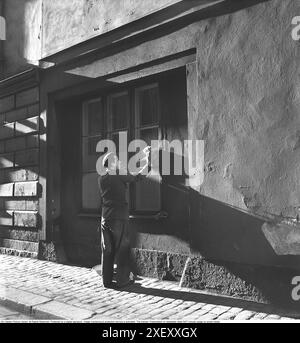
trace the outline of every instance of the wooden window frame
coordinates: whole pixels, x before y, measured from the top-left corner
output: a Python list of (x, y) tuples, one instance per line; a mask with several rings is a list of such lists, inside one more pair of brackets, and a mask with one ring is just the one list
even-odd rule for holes
[[(87, 110), (89, 104), (99, 102), (99, 100), (102, 104), (103, 116), (103, 122), (105, 127), (106, 125), (105, 99), (105, 96), (100, 96), (87, 100), (82, 103), (81, 128), (80, 126), (81, 134), (81, 138), (80, 142), (81, 150), (81, 157), (80, 161), (81, 165), (80, 176), (80, 213), (96, 213), (97, 209), (95, 208), (85, 208), (83, 202), (83, 177), (84, 175), (96, 173), (96, 165), (94, 170), (86, 170), (84, 167), (84, 148), (85, 150), (84, 141), (86, 139), (92, 138), (94, 137), (105, 136), (106, 133), (104, 129), (98, 134), (93, 135), (89, 135), (88, 132), (88, 127), (85, 128), (86, 125), (88, 125), (88, 114)], [(85, 136), (83, 131), (86, 131), (87, 133)]]
[[(141, 129), (146, 129), (157, 128), (158, 132), (158, 140), (162, 139), (161, 112), (160, 91), (159, 82), (151, 82), (139, 85), (133, 85), (127, 88), (117, 89), (103, 92), (100, 96), (98, 96), (84, 100), (82, 104), (81, 135), (81, 176), (80, 180), (81, 198), (81, 207), (80, 214), (95, 215), (99, 213), (99, 209), (85, 208), (83, 206), (83, 175), (86, 174), (93, 173), (93, 171), (84, 171), (83, 165), (84, 151), (84, 143), (83, 145), (84, 138), (96, 137), (102, 135), (104, 139), (112, 139), (113, 133), (123, 132), (127, 130), (128, 136), (128, 141), (135, 139), (139, 139), (140, 137), (139, 133)], [(155, 123), (150, 125), (138, 126), (138, 114), (137, 93), (142, 90), (156, 88), (158, 89), (158, 107), (159, 111), (158, 115), (158, 119)], [(87, 115), (86, 113), (88, 104), (99, 101), (100, 99), (102, 102), (104, 116), (103, 120), (104, 128), (101, 133), (89, 136), (87, 135), (83, 136), (84, 125), (88, 125), (84, 123), (84, 121)], [(127, 128), (117, 129), (113, 129), (113, 118), (111, 112), (111, 99), (116, 96), (126, 94), (127, 94), (129, 102), (129, 115), (127, 124)], [(129, 207), (130, 215), (151, 215), (159, 213), (162, 207), (162, 186), (161, 184), (159, 194), (160, 202), (158, 210), (135, 210), (135, 191), (134, 186), (130, 188), (130, 196)]]
[[(160, 140), (162, 139), (161, 116), (161, 107), (159, 87), (159, 82), (152, 83), (146, 84), (134, 88), (134, 101), (133, 99), (134, 105), (134, 135), (135, 139), (140, 139), (141, 135), (140, 134), (141, 130), (153, 129), (157, 129), (158, 133), (157, 139)], [(158, 91), (158, 111), (159, 109), (157, 121), (153, 123), (145, 125), (140, 125), (139, 106), (138, 101), (138, 95), (142, 90), (152, 89), (157, 87)], [(131, 209), (130, 214), (137, 215), (150, 215), (159, 213), (162, 209), (162, 185), (160, 185), (159, 198), (159, 208), (156, 210), (136, 210), (136, 197), (132, 197)], [(133, 188), (132, 193), (136, 194), (135, 186), (131, 188)]]

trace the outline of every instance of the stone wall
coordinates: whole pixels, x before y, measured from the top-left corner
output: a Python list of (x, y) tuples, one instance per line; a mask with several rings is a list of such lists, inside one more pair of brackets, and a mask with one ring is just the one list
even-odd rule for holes
[(35, 86), (0, 98), (0, 251), (3, 252), (35, 257), (37, 256), (38, 250), (39, 233), (40, 221), (38, 213), (39, 207), (39, 198), (41, 191), (38, 183), (39, 179), (39, 132), (42, 128), (39, 116), (39, 87)]
[(240, 298), (247, 300), (294, 308), (299, 310), (299, 303), (292, 300), (291, 293), (294, 286), (290, 284), (296, 272), (287, 268), (265, 267), (257, 265), (249, 265), (245, 264), (212, 260), (208, 260), (199, 256), (193, 256), (160, 251), (140, 249), (134, 249), (133, 253), (136, 263), (136, 274), (169, 281), (175, 281), (181, 285), (187, 287), (207, 291), (211, 293)]

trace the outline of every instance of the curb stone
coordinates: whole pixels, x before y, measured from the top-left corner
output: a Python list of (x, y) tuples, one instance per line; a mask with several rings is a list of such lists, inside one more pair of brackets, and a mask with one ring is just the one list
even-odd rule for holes
[[(42, 296), (29, 292), (10, 287), (2, 287), (0, 289), (0, 304), (18, 312), (28, 315), (33, 319), (42, 320), (83, 320), (92, 318), (96, 313), (91, 311), (85, 310), (81, 308), (56, 301), (50, 298)], [(77, 313), (72, 316), (72, 310)]]

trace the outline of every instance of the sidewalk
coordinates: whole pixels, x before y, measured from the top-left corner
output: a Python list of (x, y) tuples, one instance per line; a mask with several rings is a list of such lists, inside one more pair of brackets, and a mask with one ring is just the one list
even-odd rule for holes
[(57, 264), (50, 262), (5, 255), (0, 255), (0, 303), (32, 316), (37, 319), (58, 319), (78, 321), (84, 320), (91, 321), (158, 321), (162, 320), (183, 321), (236, 320), (286, 320), (290, 318), (300, 318), (300, 313), (278, 309), (271, 306), (225, 297), (217, 296), (185, 288), (180, 288), (177, 284), (153, 279), (143, 278), (135, 284), (121, 291), (103, 288), (100, 277), (95, 270), (91, 269)]

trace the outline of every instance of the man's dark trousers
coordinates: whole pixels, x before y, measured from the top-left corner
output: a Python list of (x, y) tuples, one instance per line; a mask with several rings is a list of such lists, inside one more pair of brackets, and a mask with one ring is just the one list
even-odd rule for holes
[(128, 224), (128, 220), (112, 219), (108, 219), (102, 218), (101, 223), (101, 235), (102, 257), (102, 269), (103, 285), (107, 287), (111, 286), (113, 278), (113, 272), (114, 260), (117, 264), (116, 277), (117, 286), (121, 286), (129, 282), (130, 266), (129, 267), (130, 256), (130, 240)]

